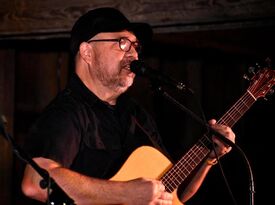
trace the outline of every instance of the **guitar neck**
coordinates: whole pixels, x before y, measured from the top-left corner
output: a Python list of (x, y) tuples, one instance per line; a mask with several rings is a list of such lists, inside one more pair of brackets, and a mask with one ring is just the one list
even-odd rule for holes
[[(211, 142), (206, 134), (200, 138), (198, 142), (193, 146), (191, 148), (173, 167), (162, 176), (161, 181), (165, 186), (167, 190), (172, 193), (189, 175), (197, 166), (207, 155), (210, 151), (209, 146), (210, 148)], [(218, 123), (226, 125), (232, 127), (245, 113), (254, 103), (257, 100), (248, 90), (221, 118)]]

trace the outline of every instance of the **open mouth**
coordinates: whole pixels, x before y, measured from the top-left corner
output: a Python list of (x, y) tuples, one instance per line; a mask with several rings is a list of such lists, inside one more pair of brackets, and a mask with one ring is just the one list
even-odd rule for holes
[(128, 59), (130, 60), (126, 60), (122, 65), (122, 69), (124, 69), (130, 71), (131, 71), (130, 66), (131, 62), (135, 59)]
[(125, 64), (127, 65), (122, 66), (122, 70), (127, 70), (128, 73), (132, 73), (131, 69), (130, 68), (130, 64)]
[(130, 71), (130, 65), (128, 65), (123, 68), (126, 69)]

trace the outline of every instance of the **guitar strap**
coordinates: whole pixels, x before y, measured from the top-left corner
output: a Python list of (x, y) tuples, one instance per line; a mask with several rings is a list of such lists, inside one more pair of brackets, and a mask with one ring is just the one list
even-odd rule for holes
[(145, 127), (140, 124), (136, 118), (137, 117), (132, 116), (132, 119), (134, 122), (142, 131), (150, 140), (155, 148), (157, 149), (165, 155), (171, 159), (171, 158), (164, 146), (161, 146), (162, 143), (161, 143), (159, 138), (156, 136), (158, 136), (157, 133), (148, 131)]

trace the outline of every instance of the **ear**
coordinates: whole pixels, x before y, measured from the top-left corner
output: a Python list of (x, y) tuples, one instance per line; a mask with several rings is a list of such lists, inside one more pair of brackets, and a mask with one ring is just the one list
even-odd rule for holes
[(92, 49), (90, 44), (86, 42), (82, 42), (80, 45), (79, 50), (80, 55), (82, 59), (88, 63), (90, 63), (92, 55)]

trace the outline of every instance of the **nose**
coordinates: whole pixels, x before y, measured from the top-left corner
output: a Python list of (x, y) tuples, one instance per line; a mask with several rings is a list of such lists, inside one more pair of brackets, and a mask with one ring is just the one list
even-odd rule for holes
[(127, 57), (131, 57), (136, 60), (138, 60), (138, 53), (134, 47), (135, 46), (131, 46), (130, 50), (127, 52), (126, 53)]

